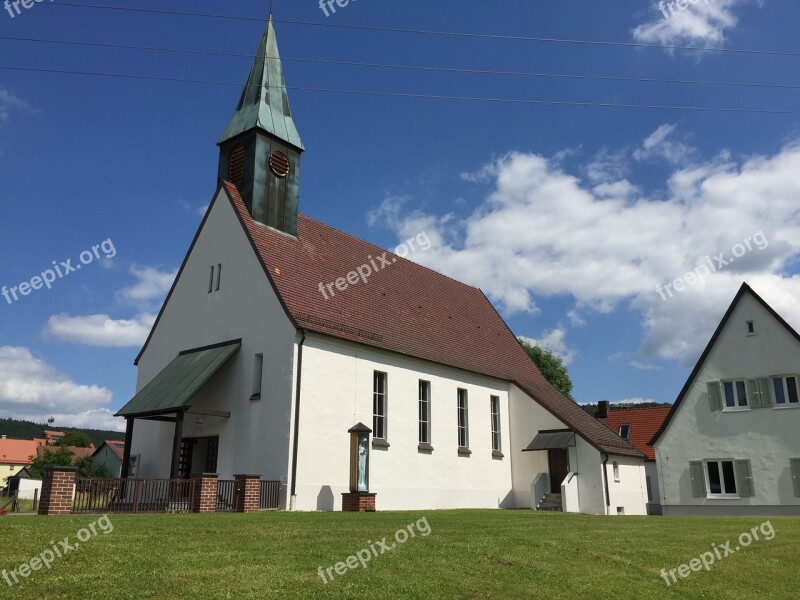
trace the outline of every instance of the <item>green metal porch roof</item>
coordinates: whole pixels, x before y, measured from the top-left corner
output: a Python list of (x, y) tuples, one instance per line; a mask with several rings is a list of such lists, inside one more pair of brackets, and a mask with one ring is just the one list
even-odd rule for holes
[(188, 404), (195, 395), (240, 348), (241, 341), (237, 340), (209, 347), (182, 352), (118, 412), (115, 416), (134, 417), (176, 412), (188, 408)]

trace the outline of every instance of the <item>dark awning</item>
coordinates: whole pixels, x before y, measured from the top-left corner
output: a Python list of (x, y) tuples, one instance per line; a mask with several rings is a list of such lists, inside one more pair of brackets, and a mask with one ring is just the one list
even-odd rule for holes
[(522, 451), (536, 451), (554, 449), (564, 449), (573, 444), (574, 437), (574, 432), (567, 430), (559, 430), (557, 431), (540, 431), (528, 446)]
[(211, 378), (240, 348), (241, 340), (196, 350), (185, 351), (178, 356), (120, 410), (116, 416), (135, 417), (170, 413), (189, 409), (188, 403), (195, 395)]

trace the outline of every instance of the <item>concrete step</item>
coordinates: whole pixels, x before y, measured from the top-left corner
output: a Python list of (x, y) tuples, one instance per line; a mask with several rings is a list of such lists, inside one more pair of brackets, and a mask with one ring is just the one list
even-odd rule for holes
[(546, 511), (553, 511), (558, 512), (562, 511), (562, 494), (547, 493), (542, 499), (537, 507), (537, 510)]

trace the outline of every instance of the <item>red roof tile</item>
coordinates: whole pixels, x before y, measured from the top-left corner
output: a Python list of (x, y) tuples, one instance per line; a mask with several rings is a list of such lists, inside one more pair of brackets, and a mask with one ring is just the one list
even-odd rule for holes
[[(481, 290), (466, 285), (302, 215), (298, 219), (298, 239), (285, 235), (255, 222), (250, 216), (235, 186), (226, 182), (224, 188), (290, 318), (300, 328), (516, 383), (524, 391), (598, 449), (611, 453), (639, 456), (639, 452), (599, 423), (575, 403), (548, 383)], [(385, 255), (391, 263), (370, 276), (367, 284), (360, 282), (326, 300), (319, 289), (320, 284), (332, 283), (363, 265), (381, 265), (378, 257)]]
[(33, 440), (0, 439), (0, 463), (7, 464), (15, 464), (26, 465), (32, 462), (29, 457), (36, 455), (39, 443)]
[(670, 411), (671, 407), (651, 407), (649, 408), (610, 410), (608, 418), (600, 421), (606, 425), (611, 431), (618, 434), (620, 426), (626, 424), (631, 425), (630, 440), (631, 444), (644, 454), (650, 460), (655, 460), (655, 449), (648, 443), (661, 426)]

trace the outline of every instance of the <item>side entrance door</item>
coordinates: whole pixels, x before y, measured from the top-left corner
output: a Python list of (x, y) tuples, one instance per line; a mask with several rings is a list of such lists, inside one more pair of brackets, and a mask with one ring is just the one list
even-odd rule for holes
[(567, 449), (549, 449), (548, 453), (549, 473), (551, 493), (561, 493), (561, 484), (569, 472), (569, 465)]

